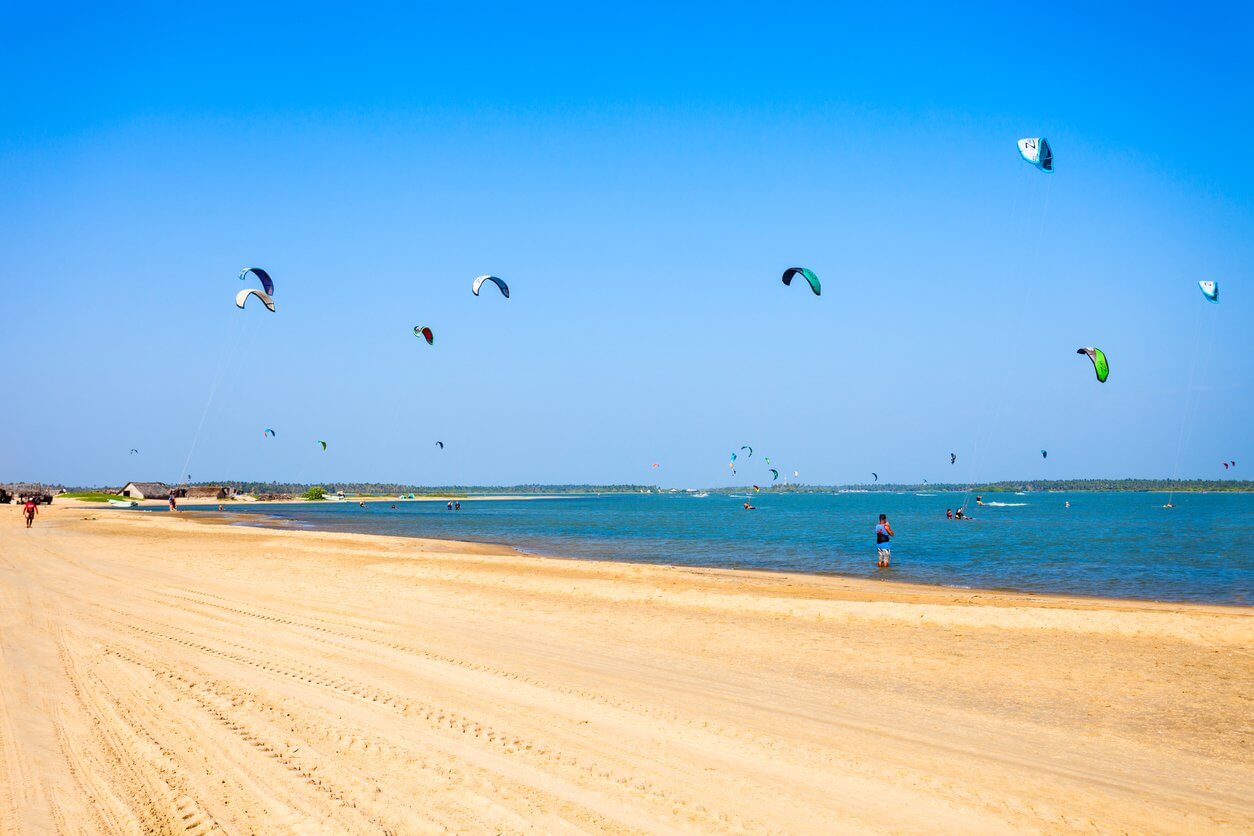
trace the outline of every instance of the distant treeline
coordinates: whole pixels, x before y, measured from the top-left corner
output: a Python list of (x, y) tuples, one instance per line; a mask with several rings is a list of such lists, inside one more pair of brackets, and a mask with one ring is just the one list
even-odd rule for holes
[[(961, 483), (933, 483), (911, 484), (876, 483), (825, 486), (813, 485), (778, 485), (763, 489), (778, 493), (827, 493), (844, 490), (863, 490), (871, 492), (895, 492), (970, 491), (986, 493), (1025, 492), (1225, 492), (1254, 492), (1254, 481), (1242, 480), (1091, 479), (1058, 480), (1030, 480), (967, 484)], [(719, 493), (744, 492), (744, 487), (712, 489)]]
[(341, 491), (346, 494), (361, 495), (396, 495), (412, 493), (416, 495), (536, 494), (635, 493), (649, 488), (642, 485), (548, 485), (533, 484), (505, 486), (458, 485), (448, 486), (425, 486), (394, 483), (343, 483), (333, 482), (312, 484), (305, 483), (249, 482), (212, 482), (204, 484), (221, 484), (233, 487), (240, 492), (255, 495), (302, 494), (314, 486), (322, 487), (331, 492)]
[[(970, 484), (960, 483), (925, 483), (921, 484), (877, 483), (834, 485), (763, 485), (761, 489), (776, 493), (830, 493), (845, 490), (863, 490), (873, 492), (894, 492), (969, 491), (990, 493), (1059, 491), (1084, 492), (1254, 492), (1254, 481), (1244, 480), (1093, 479), (1029, 480)], [(658, 487), (634, 484), (602, 485), (587, 484), (569, 485), (524, 484), (520, 485), (467, 485), (427, 486), (392, 483), (292, 483), (237, 481), (210, 481), (191, 483), (195, 485), (219, 485), (233, 487), (239, 492), (258, 496), (299, 495), (316, 486), (348, 494), (371, 495), (421, 495), (532, 494), (607, 494), (659, 491)], [(744, 493), (751, 485), (702, 489), (717, 493)], [(47, 491), (54, 493), (65, 488), (60, 485), (43, 485)], [(96, 487), (69, 487), (71, 491), (96, 490)]]

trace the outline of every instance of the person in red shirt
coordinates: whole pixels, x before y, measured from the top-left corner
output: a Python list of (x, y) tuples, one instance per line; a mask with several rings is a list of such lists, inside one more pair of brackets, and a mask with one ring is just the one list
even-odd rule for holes
[(27, 529), (31, 527), (35, 516), (38, 512), (37, 504), (32, 497), (27, 499), (23, 507), (23, 510)]

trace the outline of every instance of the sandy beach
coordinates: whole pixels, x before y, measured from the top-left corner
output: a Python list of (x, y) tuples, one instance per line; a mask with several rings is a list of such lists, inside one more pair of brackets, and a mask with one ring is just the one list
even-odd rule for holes
[(215, 525), (210, 515), (148, 515), (97, 507), (53, 505), (26, 531), (14, 506), (0, 510), (0, 833), (267, 832), (668, 832), (1004, 832), (1010, 830), (1249, 832), (1253, 827), (1254, 610), (909, 586), (848, 579), (537, 558), (473, 544)]

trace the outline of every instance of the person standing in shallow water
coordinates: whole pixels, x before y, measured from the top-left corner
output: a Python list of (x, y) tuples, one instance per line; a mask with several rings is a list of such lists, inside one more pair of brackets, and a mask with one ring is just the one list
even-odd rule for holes
[(887, 520), (886, 515), (881, 513), (875, 530), (876, 534), (876, 542), (878, 559), (877, 566), (884, 569), (890, 565), (891, 551), (891, 539), (894, 534)]

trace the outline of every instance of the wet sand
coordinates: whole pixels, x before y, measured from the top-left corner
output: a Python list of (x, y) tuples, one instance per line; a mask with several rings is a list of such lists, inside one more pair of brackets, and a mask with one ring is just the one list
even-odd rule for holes
[(1058, 830), (1232, 832), (1253, 830), (1254, 610), (959, 590), (820, 577), (536, 558), (477, 544), (199, 524), (193, 515), (145, 515), (85, 505), (46, 507), (29, 532), (11, 505), (0, 512), (0, 833), (115, 832), (713, 831), (849, 832)]

